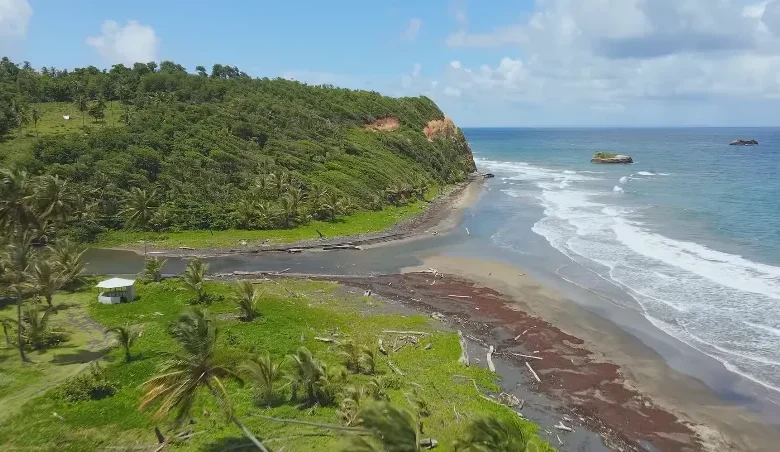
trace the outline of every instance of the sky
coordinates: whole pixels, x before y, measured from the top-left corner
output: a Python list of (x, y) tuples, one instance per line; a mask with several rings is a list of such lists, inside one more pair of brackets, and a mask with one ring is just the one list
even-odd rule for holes
[(39, 67), (71, 68), (92, 65), (108, 69), (112, 64), (172, 60), (193, 71), (196, 65), (230, 64), (256, 77), (283, 77), (313, 84), (326, 84), (377, 91), (392, 96), (429, 96), (461, 126), (527, 127), (584, 126), (652, 127), (657, 126), (776, 126), (780, 117), (780, 0), (401, 0), (381, 2), (346, 0), (321, 1), (199, 0), (0, 0), (0, 54)]

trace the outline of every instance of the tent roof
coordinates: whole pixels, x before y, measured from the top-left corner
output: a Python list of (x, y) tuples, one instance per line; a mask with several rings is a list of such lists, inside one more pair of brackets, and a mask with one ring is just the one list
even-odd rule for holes
[(99, 288), (105, 288), (109, 289), (116, 288), (120, 288), (132, 286), (135, 282), (135, 280), (132, 280), (120, 278), (110, 278), (112, 279), (105, 280), (98, 283), (97, 286)]

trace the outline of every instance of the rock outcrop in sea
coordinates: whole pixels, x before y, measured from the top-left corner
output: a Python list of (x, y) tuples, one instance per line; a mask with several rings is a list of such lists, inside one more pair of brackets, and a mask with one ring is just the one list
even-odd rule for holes
[(735, 146), (755, 146), (759, 144), (756, 140), (743, 140), (739, 139), (741, 140), (736, 140), (730, 143), (730, 145)]
[(591, 163), (608, 164), (629, 164), (633, 163), (632, 157), (624, 155), (605, 155), (598, 153), (591, 159)]

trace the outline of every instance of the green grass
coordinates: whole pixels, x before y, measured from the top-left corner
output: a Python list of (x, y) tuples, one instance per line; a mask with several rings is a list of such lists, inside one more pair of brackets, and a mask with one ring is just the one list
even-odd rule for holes
[[(393, 404), (408, 406), (406, 395), (418, 384), (433, 413), (424, 419), (425, 435), (439, 439), (441, 451), (451, 450), (452, 441), (462, 433), (467, 422), (456, 420), (453, 407), (468, 418), (484, 415), (516, 416), (506, 408), (481, 398), (471, 382), (453, 378), (455, 373), (472, 377), (483, 390), (498, 390), (495, 375), (477, 367), (464, 367), (456, 362), (460, 353), (457, 335), (436, 330), (425, 316), (381, 313), (374, 305), (375, 301), (350, 293), (334, 284), (301, 280), (261, 282), (264, 294), (258, 306), (263, 316), (252, 322), (240, 322), (228, 297), (208, 308), (219, 318), (220, 332), (219, 344), (233, 363), (255, 352), (268, 351), (278, 361), (303, 344), (331, 366), (339, 365), (341, 360), (333, 346), (313, 339), (338, 331), (341, 338), (349, 337), (363, 344), (374, 345), (382, 329), (410, 329), (432, 331), (422, 342), (433, 344), (431, 349), (407, 346), (391, 356), (393, 362), (407, 374), (400, 389), (388, 390)], [(191, 296), (179, 280), (167, 280), (162, 283), (138, 286), (139, 299), (132, 303), (108, 306), (97, 304), (93, 291), (85, 291), (72, 297), (105, 327), (127, 323), (142, 325), (143, 333), (134, 350), (135, 359), (125, 365), (120, 350), (113, 350), (106, 357), (107, 376), (121, 386), (114, 396), (96, 401), (67, 403), (57, 398), (55, 390), (28, 401), (0, 423), (0, 450), (96, 450), (110, 446), (138, 446), (155, 444), (154, 424), (166, 431), (166, 421), (153, 421), (149, 414), (138, 411), (139, 385), (154, 374), (165, 353), (176, 349), (176, 344), (166, 332), (166, 326), (184, 307)], [(286, 401), (270, 409), (254, 405), (252, 388), (231, 383), (227, 386), (238, 417), (274, 450), (301, 451), (336, 450), (342, 439), (338, 437), (294, 437), (298, 435), (322, 431), (312, 427), (275, 423), (252, 417), (253, 413), (337, 424), (336, 407), (301, 408)], [(177, 448), (183, 450), (219, 450), (246, 442), (236, 427), (228, 423), (208, 396), (203, 395), (192, 410), (196, 424), (187, 427), (199, 433)], [(226, 284), (208, 283), (209, 292), (229, 297), (232, 288)], [(20, 368), (19, 364), (8, 360), (0, 362), (2, 371)], [(370, 377), (352, 374), (349, 384), (358, 385)], [(382, 374), (392, 375), (383, 357), (377, 370)], [(541, 451), (554, 449), (537, 438)], [(18, 385), (1, 393), (6, 397), (18, 389)], [(279, 396), (288, 397), (290, 392), (282, 389)], [(527, 423), (528, 432), (535, 431), (535, 426)], [(40, 376), (26, 376), (31, 380)]]
[(613, 158), (617, 157), (617, 154), (608, 152), (597, 152), (594, 154), (594, 158), (607, 159)]
[[(81, 114), (73, 103), (49, 103), (31, 104), (31, 108), (38, 108), (41, 116), (36, 128), (30, 118), (30, 123), (20, 130), (16, 129), (0, 141), (0, 161), (5, 165), (11, 165), (20, 159), (27, 156), (33, 143), (38, 136), (55, 135), (82, 131), (84, 127), (91, 129), (107, 126), (122, 126), (123, 124), (119, 119), (124, 108), (120, 102), (107, 102), (105, 123), (96, 123), (85, 111), (83, 125)], [(62, 116), (69, 115), (70, 119), (66, 121)]]
[(427, 206), (425, 202), (416, 202), (402, 207), (389, 206), (380, 211), (360, 211), (350, 216), (343, 217), (335, 222), (314, 221), (296, 228), (283, 230), (236, 230), (210, 231), (199, 230), (161, 233), (122, 230), (108, 231), (100, 235), (96, 247), (116, 247), (129, 246), (134, 248), (143, 247), (139, 243), (143, 241), (151, 246), (159, 248), (174, 248), (182, 246), (197, 248), (228, 247), (240, 247), (241, 240), (246, 240), (249, 246), (267, 241), (271, 243), (289, 243), (297, 241), (318, 238), (317, 229), (329, 238), (380, 231), (424, 211)]

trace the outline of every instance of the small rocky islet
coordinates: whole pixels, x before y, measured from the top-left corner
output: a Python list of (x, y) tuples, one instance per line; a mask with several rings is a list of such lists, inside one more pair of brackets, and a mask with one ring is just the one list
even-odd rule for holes
[(608, 164), (629, 164), (633, 163), (632, 157), (624, 155), (606, 152), (596, 152), (591, 160), (591, 163)]

